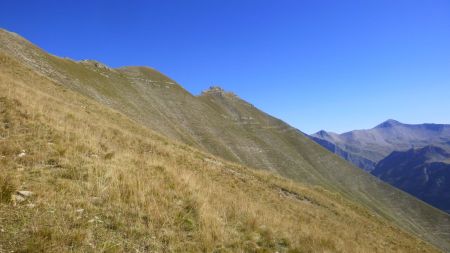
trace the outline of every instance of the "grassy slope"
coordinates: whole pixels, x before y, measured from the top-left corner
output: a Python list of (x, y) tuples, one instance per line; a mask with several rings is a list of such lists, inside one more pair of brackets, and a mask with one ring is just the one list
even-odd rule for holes
[[(62, 252), (66, 251), (109, 252), (135, 251), (182, 252), (240, 252), (244, 251), (267, 252), (435, 252), (434, 248), (400, 230), (385, 220), (372, 215), (370, 211), (320, 187), (303, 185), (272, 175), (229, 163), (184, 145), (172, 142), (122, 115), (63, 87), (25, 68), (7, 56), (0, 54), (0, 197), (0, 252), (14, 250), (22, 252)], [(14, 204), (10, 197), (17, 190), (29, 190), (35, 193), (24, 202)], [(26, 155), (18, 157), (23, 151)]]
[(54, 79), (59, 83), (124, 113), (139, 122), (163, 134), (232, 161), (241, 162), (256, 168), (272, 170), (305, 184), (318, 185), (330, 191), (336, 191), (344, 196), (373, 210), (383, 217), (393, 221), (404, 228), (444, 249), (449, 249), (449, 216), (420, 202), (413, 198), (378, 181), (343, 161), (309, 140), (296, 130), (280, 121), (265, 114), (236, 97), (225, 93), (208, 93), (199, 97), (194, 97), (183, 89), (172, 80), (151, 69), (139, 67), (125, 68), (112, 70), (96, 67), (90, 64), (82, 64), (48, 55), (24, 40), (0, 33), (5, 50), (39, 72)]

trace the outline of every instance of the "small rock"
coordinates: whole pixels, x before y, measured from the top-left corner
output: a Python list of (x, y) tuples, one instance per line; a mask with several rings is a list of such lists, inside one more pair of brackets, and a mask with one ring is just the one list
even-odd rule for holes
[(0, 232), (5, 232), (5, 230), (4, 229), (0, 229)]
[(29, 197), (33, 195), (34, 194), (30, 191), (17, 191), (18, 194), (24, 197)]
[(31, 203), (30, 203), (26, 205), (28, 208), (34, 208), (35, 206), (35, 204)]
[(19, 159), (21, 157), (23, 157), (27, 154), (23, 151), (19, 154), (18, 155)]
[(12, 197), (14, 202), (17, 203), (19, 203), (25, 201), (25, 198), (19, 195), (13, 195), (13, 197)]
[(94, 218), (89, 220), (88, 223), (94, 223), (95, 222), (102, 223), (103, 221), (98, 218), (100, 217), (95, 216)]

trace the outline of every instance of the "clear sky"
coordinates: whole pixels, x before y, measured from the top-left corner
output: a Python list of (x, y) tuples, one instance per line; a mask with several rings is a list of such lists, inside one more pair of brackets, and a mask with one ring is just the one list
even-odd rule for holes
[(389, 118), (408, 123), (450, 123), (450, 0), (291, 0), (222, 0), (98, 1), (39, 1), (16, 0), (0, 2), (0, 27), (19, 33), (50, 53), (75, 59), (95, 59), (114, 67), (129, 65), (144, 65), (153, 67), (170, 76), (195, 95), (211, 85), (218, 85), (237, 94), (259, 108), (285, 121), (309, 134), (323, 129), (339, 132), (355, 129), (370, 128)]

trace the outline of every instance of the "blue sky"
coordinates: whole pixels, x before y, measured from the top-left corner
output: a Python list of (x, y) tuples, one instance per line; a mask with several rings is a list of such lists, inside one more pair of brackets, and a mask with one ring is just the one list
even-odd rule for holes
[(0, 27), (16, 32), (53, 54), (78, 59), (95, 59), (114, 67), (129, 65), (144, 65), (153, 67), (170, 76), (192, 93), (197, 94), (211, 85), (218, 85), (237, 94), (261, 109), (308, 133), (323, 129), (339, 132), (355, 129), (370, 128), (389, 118), (408, 123), (450, 123), (450, 1), (430, 0), (368, 0), (352, 1), (338, 0), (278, 1), (260, 0), (148, 1), (35, 1), (16, 0), (0, 2)]

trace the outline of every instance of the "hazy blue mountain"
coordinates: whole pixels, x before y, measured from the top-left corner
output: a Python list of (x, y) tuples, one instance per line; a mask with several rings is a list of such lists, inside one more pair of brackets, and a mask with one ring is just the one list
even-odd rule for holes
[(405, 151), (412, 148), (419, 148), (431, 145), (438, 146), (448, 150), (450, 147), (450, 125), (442, 124), (404, 124), (394, 120), (388, 120), (371, 129), (363, 130), (356, 130), (340, 134), (323, 131), (323, 130), (311, 135), (312, 139), (324, 147), (365, 170), (370, 172), (375, 168), (375, 164), (394, 151)]
[(378, 163), (372, 173), (384, 181), (405, 191), (434, 206), (447, 212), (450, 212), (450, 154), (442, 148), (431, 146), (427, 146), (419, 149), (412, 149), (405, 151), (395, 151)]
[(356, 154), (351, 153), (346, 151), (342, 148), (334, 143), (328, 140), (319, 138), (314, 136), (309, 137), (323, 147), (350, 162), (360, 168), (371, 171), (374, 167), (375, 168), (376, 163), (368, 159)]

